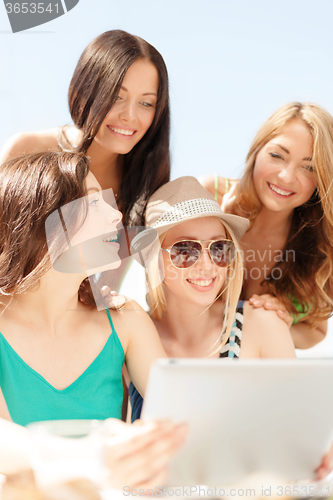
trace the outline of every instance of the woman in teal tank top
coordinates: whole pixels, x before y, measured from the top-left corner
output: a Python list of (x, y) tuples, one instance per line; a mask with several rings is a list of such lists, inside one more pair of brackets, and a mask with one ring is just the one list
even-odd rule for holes
[(0, 259), (0, 291), (2, 307), (0, 318), (0, 416), (22, 425), (41, 420), (60, 419), (121, 418), (122, 392), (122, 369), (124, 361), (140, 392), (144, 392), (150, 365), (154, 358), (166, 356), (149, 316), (135, 303), (127, 302), (121, 311), (98, 310), (86, 277), (101, 270), (116, 269), (120, 264), (116, 239), (121, 213), (104, 201), (100, 186), (89, 170), (88, 160), (80, 154), (50, 152), (32, 154), (3, 164), (0, 173), (0, 218), (1, 234)]

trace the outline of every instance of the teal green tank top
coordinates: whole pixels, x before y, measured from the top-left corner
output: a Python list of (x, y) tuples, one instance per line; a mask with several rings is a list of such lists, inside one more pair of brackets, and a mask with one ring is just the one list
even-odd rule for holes
[(0, 332), (0, 385), (11, 417), (14, 422), (24, 426), (34, 421), (61, 419), (92, 419), (121, 418), (121, 412), (123, 396), (122, 371), (124, 360), (124, 351), (113, 325), (110, 313), (106, 310), (111, 327), (111, 333), (104, 347), (100, 353), (85, 371), (69, 386), (61, 391), (51, 385), (39, 374), (25, 363)]

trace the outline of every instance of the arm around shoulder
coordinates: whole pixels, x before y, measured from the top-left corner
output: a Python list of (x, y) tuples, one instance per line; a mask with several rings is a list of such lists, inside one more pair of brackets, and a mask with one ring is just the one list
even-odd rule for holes
[(0, 152), (0, 163), (3, 163), (8, 160), (24, 154), (32, 153), (36, 151), (51, 150), (57, 149), (57, 136), (58, 132), (57, 129), (54, 129), (41, 132), (23, 132), (15, 134), (6, 141)]
[(3, 163), (8, 160), (16, 157), (25, 153), (30, 152), (31, 148), (32, 134), (22, 133), (18, 133), (8, 139), (3, 146), (0, 152), (0, 163)]
[(253, 308), (247, 301), (244, 305), (244, 320), (242, 342), (242, 351), (243, 357), (276, 358), (295, 358), (296, 356), (293, 341), (288, 327), (284, 321), (276, 315), (275, 311), (267, 310), (262, 308), (258, 309)]

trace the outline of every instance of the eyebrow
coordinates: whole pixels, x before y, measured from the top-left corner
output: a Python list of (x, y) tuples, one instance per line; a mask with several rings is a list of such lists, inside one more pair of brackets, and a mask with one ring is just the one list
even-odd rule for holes
[[(290, 153), (287, 148), (286, 148), (280, 144), (276, 143), (271, 143), (276, 145), (278, 146), (288, 154), (290, 154)], [(310, 157), (305, 157), (307, 158), (303, 158), (303, 161), (312, 161), (312, 158)]]
[(93, 193), (100, 192), (100, 190), (96, 187), (91, 187), (93, 188), (89, 188), (87, 191), (88, 194)]
[[(145, 96), (149, 95), (152, 95), (157, 97), (157, 94), (153, 92), (148, 92), (146, 93), (141, 94)], [(121, 85), (121, 89), (127, 92), (129, 90), (126, 87), (122, 86)]]

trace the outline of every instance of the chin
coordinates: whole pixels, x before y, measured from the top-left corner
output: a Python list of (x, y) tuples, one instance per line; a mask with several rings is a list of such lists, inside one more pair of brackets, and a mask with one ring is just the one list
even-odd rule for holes
[(114, 270), (119, 268), (121, 264), (121, 260), (119, 258), (119, 260), (113, 263), (108, 264), (103, 266), (100, 266), (87, 270), (87, 276), (89, 277), (94, 275), (95, 274), (101, 273), (105, 271), (109, 271)]
[(132, 151), (132, 150), (135, 146), (138, 143), (133, 143), (135, 144), (130, 144), (112, 145), (115, 147), (109, 148), (110, 152), (117, 154), (123, 155), (127, 154)]
[(263, 206), (268, 210), (272, 211), (273, 212), (287, 211), (291, 211), (296, 207), (292, 206), (288, 206), (288, 203), (285, 203), (283, 199), (279, 204), (279, 200), (275, 200), (267, 199), (269, 200), (264, 200), (262, 201), (260, 200)]
[(201, 292), (200, 293), (200, 297), (190, 297), (189, 300), (195, 304), (196, 304), (201, 307), (208, 307), (215, 301), (218, 294), (219, 293), (209, 293), (205, 294)]

